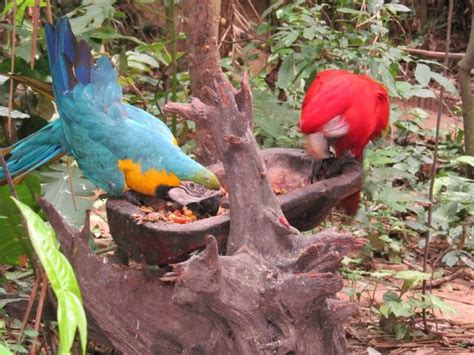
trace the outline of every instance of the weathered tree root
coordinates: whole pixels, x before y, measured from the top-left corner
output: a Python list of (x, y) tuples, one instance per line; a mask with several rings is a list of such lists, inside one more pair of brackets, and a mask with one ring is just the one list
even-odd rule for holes
[(209, 236), (205, 250), (183, 262), (172, 266), (174, 271), (167, 273), (133, 269), (107, 262), (90, 251), (87, 242), (89, 220), (81, 233), (71, 230), (52, 206), (43, 199), (40, 203), (57, 234), (65, 254), (72, 263), (80, 285), (87, 314), (118, 351), (131, 354), (346, 354), (343, 322), (356, 311), (354, 306), (336, 300), (336, 294), (342, 287), (342, 280), (338, 272), (343, 254), (361, 246), (351, 236), (327, 232), (305, 237), (288, 223), (272, 190), (266, 174), (266, 169), (252, 131), (252, 95), (246, 75), (238, 92), (234, 89), (220, 69), (215, 37), (205, 36), (212, 20), (211, 2), (185, 0), (183, 4), (185, 14), (194, 21), (186, 21), (191, 78), (198, 97), (189, 104), (168, 104), (165, 110), (196, 121), (201, 136), (215, 141), (203, 148), (207, 156), (214, 154), (222, 158), (230, 197), (230, 228), (226, 256), (218, 256), (216, 238)]
[(208, 236), (208, 245), (203, 252), (182, 263), (173, 265), (173, 271), (163, 275), (157, 272), (132, 269), (106, 262), (91, 251), (87, 245), (88, 230), (86, 225), (82, 233), (72, 231), (53, 207), (44, 198), (40, 203), (57, 234), (65, 254), (73, 265), (80, 284), (88, 316), (94, 320), (101, 332), (105, 334), (116, 349), (124, 353), (154, 354), (159, 353), (227, 353), (231, 354), (282, 353), (326, 354), (345, 353), (343, 322), (355, 312), (355, 306), (335, 300), (335, 295), (342, 287), (341, 276), (329, 271), (339, 267), (342, 256), (341, 251), (361, 247), (350, 236), (338, 234), (325, 233), (308, 237), (313, 243), (297, 258), (280, 266), (246, 248), (241, 248), (238, 254), (231, 256), (217, 256), (217, 242), (212, 236)]

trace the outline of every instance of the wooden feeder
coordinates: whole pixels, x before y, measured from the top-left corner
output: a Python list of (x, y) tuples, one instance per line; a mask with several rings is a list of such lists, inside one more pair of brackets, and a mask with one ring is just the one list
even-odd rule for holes
[[(112, 235), (121, 252), (132, 259), (154, 265), (158, 265), (174, 263), (184, 260), (194, 251), (204, 248), (206, 244), (206, 236), (210, 234), (217, 239), (220, 253), (224, 253), (230, 224), (230, 216), (226, 214), (216, 216), (200, 220), (187, 224), (178, 224), (162, 222), (150, 222), (138, 224), (131, 216), (145, 214), (140, 208), (123, 199), (110, 198), (107, 202), (107, 215)], [(266, 164), (268, 176), (272, 184), (274, 191), (282, 193), (278, 198), (284, 214), (291, 225), (302, 231), (311, 230), (323, 221), (337, 203), (361, 188), (363, 169), (356, 164), (345, 167), (341, 175), (310, 184), (309, 179), (311, 163), (311, 159), (304, 150), (279, 148), (262, 150), (262, 156)], [(209, 167), (217, 176), (225, 188), (226, 182), (223, 167), (219, 163)]]

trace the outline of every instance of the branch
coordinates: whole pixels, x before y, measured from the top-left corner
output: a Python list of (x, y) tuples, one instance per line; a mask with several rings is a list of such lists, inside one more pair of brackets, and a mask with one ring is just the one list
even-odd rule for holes
[[(428, 258), (430, 238), (430, 228), (432, 228), (432, 222), (434, 199), (434, 186), (436, 175), (438, 160), (438, 150), (440, 135), (440, 128), (443, 105), (444, 93), (444, 88), (441, 88), (438, 105), (437, 119), (436, 123), (435, 144), (433, 155), (433, 161), (431, 167), (429, 193), (429, 201), (427, 223), (428, 228), (425, 234), (425, 242), (423, 256), (423, 272), (427, 273), (428, 265)], [(448, 56), (450, 45), (451, 30), (453, 9), (453, 0), (449, 0), (449, 4), (447, 24), (446, 43), (446, 47), (444, 63), (445, 69), (444, 75), (448, 74), (446, 69), (448, 62)], [(423, 324), (425, 332), (429, 332), (426, 316), (426, 309), (422, 309)], [(422, 294), (425, 295), (426, 291), (427, 281), (423, 279), (422, 286)]]
[[(412, 48), (407, 48), (406, 51), (410, 54), (412, 54), (425, 58), (444, 60), (446, 55), (446, 53), (444, 52), (432, 51), (420, 49)], [(465, 55), (464, 53), (448, 53), (447, 55), (448, 59), (456, 61), (458, 61), (462, 60)]]

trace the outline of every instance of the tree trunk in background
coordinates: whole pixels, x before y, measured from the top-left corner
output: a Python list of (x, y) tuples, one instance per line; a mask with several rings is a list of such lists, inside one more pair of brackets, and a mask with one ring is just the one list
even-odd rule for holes
[[(204, 94), (203, 88), (207, 86), (214, 89), (213, 83), (209, 81), (209, 73), (217, 68), (220, 68), (220, 59), (217, 48), (217, 40), (219, 24), (219, 16), (214, 16), (213, 12), (214, 8), (220, 7), (220, 0), (212, 0), (211, 6), (205, 3), (211, 0), (200, 1), (196, 4), (192, 1), (184, 1), (182, 5), (185, 27), (185, 31), (187, 35), (186, 42), (186, 46), (188, 53), (189, 68), (191, 79), (191, 88), (192, 96), (198, 98), (205, 103), (210, 103)], [(209, 122), (205, 120), (199, 120), (196, 124), (196, 148), (195, 153), (198, 161), (205, 165), (209, 165), (223, 159), (219, 156), (210, 132)], [(189, 14), (197, 12), (192, 10), (195, 5), (199, 8), (199, 19), (189, 17)], [(196, 24), (212, 24), (212, 26), (196, 26)]]
[(473, 102), (470, 81), (470, 75), (471, 71), (474, 67), (474, 13), (472, 16), (470, 37), (465, 56), (459, 63), (459, 77), (460, 89), (462, 100), (463, 119), (464, 125), (465, 153), (474, 157), (474, 115)]
[(418, 24), (419, 26), (418, 30), (422, 31), (424, 30), (428, 20), (428, 11), (427, 0), (414, 0), (413, 3), (414, 9), (419, 22)]

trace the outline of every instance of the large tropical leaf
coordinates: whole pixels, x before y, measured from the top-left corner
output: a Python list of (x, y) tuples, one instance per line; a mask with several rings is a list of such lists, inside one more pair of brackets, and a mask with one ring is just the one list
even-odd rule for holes
[(86, 210), (92, 207), (94, 200), (94, 185), (84, 178), (76, 165), (71, 166), (71, 173), (74, 197), (74, 204), (72, 195), (68, 169), (64, 164), (59, 164), (50, 165), (48, 170), (44, 170), (40, 173), (43, 183), (42, 190), (45, 197), (61, 214), (69, 224), (79, 227), (83, 225)]
[[(25, 263), (27, 255), (30, 255), (31, 247), (28, 239), (21, 223), (21, 214), (18, 209), (10, 198), (11, 193), (8, 185), (0, 186), (0, 264), (8, 264), (15, 265)], [(41, 189), (40, 184), (40, 179), (36, 176), (29, 176), (16, 186), (16, 190), (20, 201), (38, 211), (39, 207), (36, 201), (36, 197), (40, 194)]]
[(58, 302), (57, 315), (60, 338), (60, 354), (69, 354), (76, 334), (76, 330), (79, 330), (80, 339), (82, 347), (82, 353), (86, 354), (87, 336), (87, 322), (85, 312), (83, 308), (81, 295), (78, 283), (75, 277), (72, 267), (66, 258), (61, 252), (52, 227), (47, 224), (29, 207), (20, 201), (13, 199), (23, 215), (26, 222), (29, 236), (34, 249), (47, 275)]

